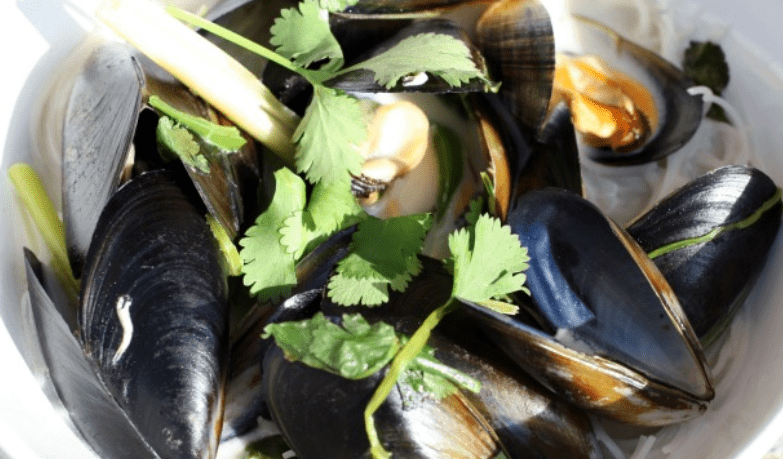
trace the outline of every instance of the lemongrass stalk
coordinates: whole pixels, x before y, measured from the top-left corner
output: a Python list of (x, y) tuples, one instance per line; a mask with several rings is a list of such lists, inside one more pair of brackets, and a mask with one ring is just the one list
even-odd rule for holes
[(78, 296), (79, 286), (72, 272), (67, 253), (64, 226), (58, 215), (37, 174), (29, 164), (23, 163), (16, 163), (11, 166), (8, 172), (11, 180), (28, 213), (32, 218), (52, 256), (51, 264), (56, 276), (65, 289), (71, 299), (75, 301)]
[(275, 98), (269, 90), (248, 70), (225, 52), (190, 28), (170, 15), (160, 6), (144, 0), (108, 0), (97, 10), (97, 17), (118, 34), (157, 64), (161, 66), (236, 124), (291, 164), (295, 149), (291, 138), (300, 119)]

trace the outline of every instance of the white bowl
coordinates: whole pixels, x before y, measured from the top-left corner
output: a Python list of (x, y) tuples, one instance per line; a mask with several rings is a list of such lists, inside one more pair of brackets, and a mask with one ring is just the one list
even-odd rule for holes
[[(4, 376), (0, 393), (0, 457), (19, 459), (54, 457), (65, 459), (94, 457), (93, 453), (73, 433), (61, 414), (54, 410), (41, 390), (41, 381), (33, 375), (24, 359), (34, 349), (23, 304), (26, 288), (21, 249), (25, 244), (41, 255), (45, 253), (29, 222), (22, 212), (7, 175), (8, 167), (19, 160), (29, 162), (43, 176), (50, 195), (59, 200), (58, 184), (50, 178), (56, 175), (50, 164), (32, 149), (30, 117), (38, 109), (42, 89), (61, 61), (91, 26), (89, 21), (80, 16), (80, 11), (90, 11), (93, 0), (82, 1), (87, 7), (76, 8), (59, 0), (0, 1), (0, 34), (3, 38), (3, 88), (0, 92), (0, 126), (7, 128), (0, 133), (3, 149), (0, 153), (0, 197), (0, 215), (3, 222), (0, 250), (0, 373)], [(722, 378), (717, 387), (718, 395), (703, 418), (683, 427), (682, 435), (668, 446), (675, 458), (760, 458), (783, 434), (783, 319), (783, 249), (779, 237), (766, 270), (739, 316), (735, 340), (743, 329), (749, 330), (747, 342), (738, 344), (729, 376)], [(742, 3), (731, 0), (712, 1), (708, 9), (690, 6), (677, 17), (718, 34), (731, 65), (732, 79), (726, 95), (749, 122), (753, 164), (768, 174), (779, 184), (783, 184), (783, 130), (778, 127), (783, 119), (783, 72), (777, 63), (783, 54), (776, 46), (780, 42), (777, 22), (783, 15), (783, 4), (777, 0), (754, 0)], [(629, 20), (621, 10), (615, 10), (616, 20)], [(738, 31), (766, 46), (760, 49)], [(736, 26), (735, 31), (725, 28), (720, 18)], [(656, 446), (659, 450), (668, 439), (661, 438)]]

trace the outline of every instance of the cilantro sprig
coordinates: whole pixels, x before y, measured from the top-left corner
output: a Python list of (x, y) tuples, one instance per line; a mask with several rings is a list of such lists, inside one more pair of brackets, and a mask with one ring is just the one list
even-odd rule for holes
[(274, 173), (276, 187), (274, 194), (266, 210), (258, 216), (254, 224), (239, 242), (241, 247), (240, 256), (243, 262), (244, 284), (250, 287), (251, 294), (258, 296), (260, 301), (274, 300), (288, 294), (297, 281), (295, 267), (298, 260), (331, 234), (354, 223), (363, 217), (363, 212), (350, 192), (350, 185), (346, 182), (320, 182), (314, 187), (308, 203), (304, 181), (289, 169), (281, 168)]
[(450, 299), (431, 313), (392, 360), (389, 370), (366, 407), (364, 415), (367, 434), (370, 440), (372, 456), (377, 459), (392, 457), (380, 442), (375, 428), (373, 414), (382, 404), (413, 359), (422, 352), (432, 331), (442, 319), (457, 307), (459, 301), (473, 302), (506, 314), (516, 313), (514, 306), (499, 299), (518, 290), (526, 290), (523, 285), (527, 277), (521, 272), (528, 268), (529, 257), (526, 248), (521, 246), (518, 237), (510, 232), (510, 228), (501, 225), (498, 219), (483, 214), (478, 216), (473, 224), (467, 229), (457, 231), (448, 237), (451, 256), (446, 262), (455, 275)]
[[(492, 86), (488, 78), (472, 61), (470, 51), (464, 43), (453, 37), (441, 34), (425, 33), (406, 38), (395, 46), (365, 61), (344, 68), (343, 52), (328, 25), (328, 9), (342, 9), (353, 1), (304, 0), (295, 8), (283, 9), (271, 29), (272, 37), (270, 41), (277, 51), (272, 51), (223, 28), (184, 11), (168, 6), (168, 11), (177, 18), (216, 34), (303, 76), (314, 88), (313, 99), (292, 138), (297, 146), (295, 161), (297, 171), (304, 174), (310, 182), (340, 181), (348, 178), (348, 174), (359, 174), (362, 161), (357, 149), (366, 136), (367, 128), (355, 97), (340, 90), (327, 88), (323, 83), (327, 80), (355, 70), (370, 70), (378, 83), (389, 88), (406, 76), (426, 72), (439, 76), (455, 87), (474, 79), (485, 81), (487, 88)], [(315, 62), (321, 65), (316, 69), (310, 68)]]

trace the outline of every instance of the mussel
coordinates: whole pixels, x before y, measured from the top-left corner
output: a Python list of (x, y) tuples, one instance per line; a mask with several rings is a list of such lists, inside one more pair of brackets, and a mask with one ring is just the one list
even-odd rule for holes
[(563, 99), (570, 104), (575, 123), (583, 134), (582, 148), (589, 159), (602, 163), (616, 165), (632, 165), (655, 161), (678, 150), (691, 139), (702, 120), (702, 101), (700, 97), (689, 95), (688, 88), (694, 84), (681, 70), (658, 55), (628, 40), (602, 24), (583, 17), (577, 17), (572, 23), (574, 32), (579, 38), (580, 50), (560, 50), (564, 54), (558, 57), (552, 105)]
[[(126, 169), (138, 159), (133, 153), (138, 150), (144, 160), (156, 155), (155, 140), (148, 141), (153, 146), (137, 145), (145, 140), (136, 135), (139, 123), (158, 120), (147, 105), (150, 96), (156, 96), (175, 109), (207, 118), (218, 124), (227, 122), (164, 70), (145, 57), (139, 55), (126, 44), (108, 41), (100, 37), (92, 37), (76, 51), (73, 64), (76, 77), (72, 86), (60, 89), (69, 94), (62, 121), (62, 193), (64, 220), (70, 260), (78, 277), (100, 212), (127, 173)], [(258, 171), (254, 142), (248, 141), (240, 151), (232, 154), (219, 154), (208, 146), (202, 144), (200, 153), (208, 159), (209, 175), (186, 163), (184, 167), (209, 210), (232, 238), (237, 234), (244, 219), (245, 197), (256, 195)], [(154, 138), (154, 133), (144, 133), (148, 137)]]
[[(458, 392), (442, 400), (400, 382), (375, 417), (381, 440), (394, 457), (494, 457), (502, 451), (507, 457), (522, 458), (567, 456), (572, 457), (601, 457), (589, 422), (583, 413), (556, 399), (502, 356), (471, 323), (458, 318), (442, 333), (436, 333), (429, 343), (434, 347), (436, 358), (480, 381), (483, 387), (478, 393)], [(363, 433), (363, 411), (384, 370), (366, 379), (351, 381), (301, 363), (288, 361), (274, 343), (263, 359), (263, 389), (272, 416), (298, 457), (365, 457), (369, 444)], [(404, 333), (411, 333), (427, 313), (447, 298), (451, 280), (434, 260), (424, 259), (425, 270), (404, 293), (394, 294), (385, 308), (360, 311), (369, 322), (383, 320)], [(298, 320), (320, 310), (338, 324), (343, 316), (362, 309), (337, 306), (327, 298), (317, 298), (302, 302), (295, 295), (290, 306), (286, 306), (273, 320)]]
[(555, 67), (554, 38), (551, 22), (546, 8), (537, 0), (502, 0), (493, 3), (481, 16), (476, 26), (476, 39), (479, 48), (486, 58), (492, 76), (503, 82), (500, 92), (506, 101), (511, 112), (525, 130), (535, 136), (543, 124), (551, 95), (553, 76)]
[(702, 349), (673, 292), (646, 254), (623, 231), (602, 215), (598, 209), (577, 195), (563, 190), (548, 189), (530, 192), (521, 197), (509, 214), (508, 222), (530, 254), (531, 266), (527, 273), (535, 315), (543, 319), (544, 324), (534, 325), (521, 314), (511, 319), (475, 306), (469, 309), (482, 319), (490, 334), (515, 361), (541, 383), (580, 406), (617, 420), (637, 425), (658, 426), (689, 419), (701, 413), (714, 393), (710, 374)]
[(707, 344), (715, 339), (742, 302), (745, 294), (762, 268), (780, 227), (781, 213), (780, 190), (765, 173), (749, 166), (725, 166), (699, 177), (673, 193), (639, 218), (628, 227), (627, 231), (650, 256), (677, 296), (697, 336)]
[[(54, 385), (75, 426), (101, 457), (196, 458), (214, 458), (220, 434), (228, 353), (228, 312), (226, 278), (216, 244), (203, 216), (166, 172), (153, 172), (141, 175), (123, 186), (114, 194), (101, 214), (85, 263), (78, 315), (78, 342), (73, 336), (67, 324), (38, 288), (33, 301), (37, 328)], [(36, 289), (38, 274), (30, 271), (30, 286)]]

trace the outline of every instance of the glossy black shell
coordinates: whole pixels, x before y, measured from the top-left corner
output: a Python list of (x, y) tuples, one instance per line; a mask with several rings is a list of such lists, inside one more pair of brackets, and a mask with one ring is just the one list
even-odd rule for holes
[(154, 172), (141, 175), (119, 189), (101, 214), (85, 264), (78, 321), (81, 342), (106, 387), (148, 444), (163, 458), (213, 458), (219, 435), (228, 347), (228, 318), (226, 281), (216, 244), (203, 216), (165, 172)]
[(628, 233), (637, 240), (642, 248), (649, 253), (673, 243), (703, 236), (718, 228), (734, 225), (758, 213), (758, 218), (747, 227), (724, 232), (712, 240), (687, 245), (654, 258), (654, 262), (677, 295), (697, 335), (701, 338), (706, 337), (712, 330), (719, 331), (730, 316), (732, 311), (763, 267), (768, 253), (777, 235), (781, 220), (781, 205), (778, 188), (767, 175), (754, 168), (745, 166), (724, 166), (700, 177), (673, 193), (629, 226)]

